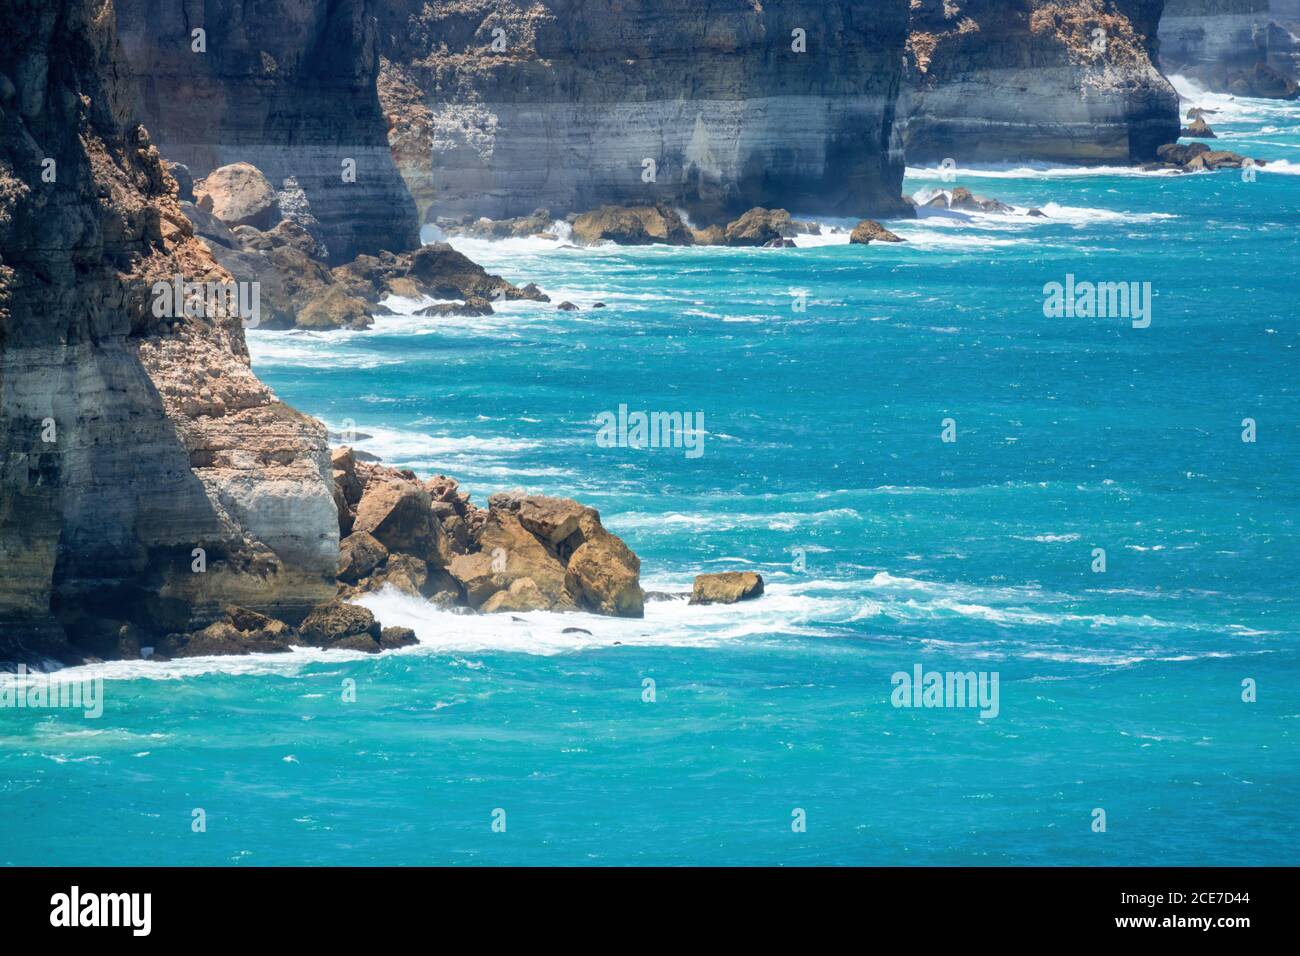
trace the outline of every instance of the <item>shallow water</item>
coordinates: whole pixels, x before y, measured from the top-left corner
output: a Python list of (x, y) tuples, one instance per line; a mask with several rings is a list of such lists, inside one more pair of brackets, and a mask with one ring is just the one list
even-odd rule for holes
[[(476, 497), (514, 486), (588, 501), (641, 557), (646, 587), (680, 592), (699, 571), (752, 567), (769, 582), (760, 601), (726, 609), (652, 601), (642, 622), (541, 614), (465, 618), (389, 593), (365, 600), (385, 623), (416, 627), (422, 645), (378, 658), (301, 652), (281, 657), (104, 665), (105, 713), (98, 721), (61, 711), (0, 711), (0, 863), (539, 863), (1294, 864), (1300, 791), (1300, 625), (1296, 277), (1300, 254), (1300, 106), (1199, 95), (1183, 104), (1217, 106), (1218, 145), (1270, 161), (1250, 183), (1234, 171), (1191, 176), (1027, 167), (909, 171), (908, 192), (965, 186), (1018, 207), (1010, 216), (939, 214), (888, 225), (909, 242), (860, 248), (830, 233), (798, 250), (567, 248), (561, 239), (455, 244), (490, 269), (580, 305), (580, 313), (516, 302), (482, 318), (383, 317), (370, 332), (249, 334), (256, 371), (289, 403), (368, 437), (355, 445), (423, 473), (448, 472)], [(1119, 319), (1045, 319), (1043, 286), (1066, 278), (1152, 283), (1151, 327)], [(595, 418), (619, 408), (704, 414), (704, 452), (598, 447)], [(997, 672), (1000, 710), (893, 708), (891, 674), (925, 670)], [(1258, 441), (1241, 442), (1246, 417), (1257, 419)], [(957, 442), (939, 440), (944, 418), (956, 421)], [(1241, 701), (1245, 678), (1258, 682), (1258, 702)], [(191, 832), (193, 809), (206, 810), (207, 832)], [(1106, 549), (1106, 572), (1092, 573), (1093, 548)], [(1106, 810), (1106, 833), (1091, 832), (1094, 808)], [(806, 811), (807, 832), (791, 832), (794, 809)], [(491, 830), (495, 809), (505, 810), (506, 833)]]

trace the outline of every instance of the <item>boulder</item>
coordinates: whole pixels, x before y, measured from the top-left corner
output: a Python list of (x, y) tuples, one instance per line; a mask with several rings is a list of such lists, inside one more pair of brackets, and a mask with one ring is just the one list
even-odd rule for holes
[(391, 552), (408, 554), (439, 566), (445, 565), (449, 557), (445, 535), (432, 509), (432, 502), (427, 492), (413, 481), (393, 480), (373, 480), (367, 484), (356, 508), (353, 532), (368, 532)]
[(523, 526), (516, 515), (501, 509), (491, 509), (478, 538), (480, 552), (498, 560), (496, 575), (503, 579), (505, 586), (520, 578), (531, 578), (535, 585), (547, 599), (551, 608), (559, 610), (572, 609), (575, 605), (573, 599), (567, 590), (565, 567), (559, 557)]
[(379, 590), (387, 586), (407, 595), (415, 597), (427, 596), (429, 577), (429, 567), (427, 561), (405, 554), (391, 555), (384, 566), (374, 572), (367, 583), (366, 590)]
[(552, 607), (552, 602), (537, 586), (531, 578), (525, 577), (513, 580), (508, 589), (496, 591), (479, 609), (485, 613), (491, 613), (508, 611), (515, 612), (523, 612), (535, 610), (545, 610)]
[(1202, 138), (1217, 138), (1216, 135), (1203, 117), (1197, 117), (1190, 125), (1181, 131), (1181, 135), (1185, 137)]
[(720, 604), (729, 604), (758, 597), (763, 593), (763, 578), (755, 572), (724, 572), (698, 575), (694, 580), (690, 604), (695, 605)]
[(489, 300), (505, 299), (509, 300), (530, 299), (537, 301), (550, 301), (536, 287), (521, 289), (497, 275), (487, 273), (485, 269), (454, 249), (448, 243), (435, 243), (421, 247), (407, 257), (398, 257), (398, 262), (409, 262), (403, 275), (417, 283), (420, 292), (434, 299), (463, 299), (477, 298)]
[(390, 557), (386, 547), (370, 534), (364, 531), (355, 531), (341, 541), (338, 578), (346, 583), (353, 584), (370, 576), (376, 567), (384, 563)]
[(380, 625), (368, 609), (335, 600), (312, 608), (300, 626), (299, 631), (301, 640), (306, 644), (324, 648), (370, 650), (369, 646), (360, 638), (366, 638), (377, 651), (381, 630)]
[(320, 330), (345, 328), (354, 329), (366, 329), (374, 323), (366, 302), (349, 294), (340, 286), (334, 285), (326, 288), (306, 302), (297, 313), (295, 324), (298, 328)]
[(754, 207), (729, 224), (725, 230), (725, 243), (731, 246), (763, 246), (771, 241), (795, 235), (797, 231), (789, 212), (783, 209), (770, 209)]
[(415, 633), (411, 628), (396, 626), (382, 628), (379, 640), (380, 649), (386, 650), (415, 645), (419, 643)]
[(672, 245), (693, 245), (693, 235), (676, 211), (666, 206), (603, 206), (598, 209), (578, 216), (572, 223), (571, 236), (575, 242), (588, 245), (609, 241), (625, 245), (667, 244)]
[(566, 570), (566, 583), (579, 606), (596, 613), (624, 617), (642, 617), (644, 613), (643, 593), (639, 583), (640, 561), (621, 539), (605, 530), (600, 524), (598, 515), (592, 508), (587, 510), (580, 533), (584, 541), (571, 553)]
[(492, 555), (479, 552), (472, 554), (460, 554), (453, 556), (447, 570), (459, 586), (469, 607), (477, 609), (496, 592), (509, 586), (502, 573), (495, 569)]
[(724, 226), (712, 225), (702, 229), (691, 229), (692, 238), (695, 245), (724, 245), (726, 241), (726, 231)]
[(890, 231), (874, 220), (866, 219), (859, 222), (850, 235), (850, 244), (868, 244), (873, 241), (897, 243), (906, 241)]
[(208, 176), (194, 184), (194, 192), (202, 204), (205, 196), (211, 203), (210, 212), (229, 226), (246, 225), (262, 230), (269, 229), (279, 218), (279, 204), (275, 190), (265, 176), (255, 166), (240, 162), (216, 168)]
[(558, 545), (577, 531), (584, 513), (589, 510), (573, 499), (538, 496), (525, 496), (517, 501), (517, 514), (520, 524), (544, 542), (553, 546)]

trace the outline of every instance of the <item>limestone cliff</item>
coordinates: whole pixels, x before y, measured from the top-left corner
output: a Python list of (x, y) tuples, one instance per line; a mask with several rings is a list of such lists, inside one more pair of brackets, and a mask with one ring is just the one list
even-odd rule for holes
[(908, 0), (713, 0), (464, 0), (426, 5), (404, 0), (376, 0), (383, 63), (380, 91), (398, 164), (426, 220), (466, 213), (497, 218), (529, 214), (541, 205), (560, 215), (610, 204), (641, 206), (662, 202), (683, 206), (701, 220), (724, 221), (753, 206), (784, 207), (796, 212), (852, 214), (907, 214), (901, 199), (902, 156), (893, 130), (907, 28)]
[(417, 244), (415, 211), (392, 162), (375, 88), (378, 65), (371, 0), (283, 0), (255, 4), (242, 0), (116, 0), (118, 30), (133, 75), (136, 112), (167, 159), (189, 165), (196, 178), (228, 163), (247, 162), (263, 171), (278, 189), (286, 178), (294, 176), (322, 230), (331, 263), (382, 250), (403, 251)]
[(187, 316), (158, 309), (155, 282), (227, 280), (179, 210), (176, 189), (145, 129), (128, 120), (130, 102), (109, 0), (2, 0), (0, 9), (0, 246), (0, 659), (128, 655), (159, 633), (203, 624), (227, 601), (292, 617), (333, 594), (338, 532), (324, 428), (279, 402), (250, 372), (240, 317), (219, 311)]
[(1178, 97), (1154, 64), (1155, 37), (1163, 0), (913, 0), (909, 48), (909, 79), (900, 110), (908, 117), (903, 133), (908, 161), (932, 162), (951, 157), (960, 161), (1033, 160), (1074, 163), (1122, 163), (1152, 160), (1158, 147), (1178, 139)]
[(1250, 96), (1295, 98), (1295, 82), (1300, 66), (1300, 42), (1295, 38), (1300, 29), (1300, 0), (1167, 0), (1159, 31), (1161, 61), (1166, 73), (1182, 73), (1212, 90)]

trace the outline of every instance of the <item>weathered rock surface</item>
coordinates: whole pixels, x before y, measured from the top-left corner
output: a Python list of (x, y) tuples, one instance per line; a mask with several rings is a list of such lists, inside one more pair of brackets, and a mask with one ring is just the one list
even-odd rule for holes
[[(378, 66), (373, 0), (292, 0), (252, 4), (239, 0), (208, 0), (204, 3), (158, 3), (153, 0), (114, 0), (117, 26), (134, 80), (125, 94), (167, 158), (186, 164), (197, 178), (229, 163), (246, 162), (258, 168), (277, 189), (290, 177), (309, 204), (334, 264), (383, 249), (408, 250), (418, 244), (415, 208), (393, 162), (376, 91)], [(194, 52), (193, 28), (204, 29), (204, 52)]]
[(1163, 0), (913, 0), (908, 81), (898, 111), (906, 118), (902, 133), (909, 162), (1031, 160), (1079, 163), (1149, 161), (1157, 147), (1178, 137), (1178, 96), (1154, 64), (1155, 36)]
[[(88, 0), (0, 5), (0, 75), (13, 79), (15, 99), (0, 108), (0, 566), (0, 659), (83, 658), (74, 638), (94, 626), (65, 631), (61, 622), (123, 622), (143, 633), (136, 643), (215, 624), (227, 604), (244, 606), (291, 621), (333, 593), (339, 538), (323, 426), (281, 403), (250, 371), (241, 324), (237, 316), (154, 316), (154, 282), (228, 280), (176, 202), (179, 190), (144, 128), (125, 124), (129, 96), (108, 9)], [(43, 157), (57, 157), (57, 181), (41, 182)]]
[(873, 241), (896, 243), (906, 241), (873, 220), (864, 220), (856, 225), (850, 235), (850, 244), (868, 244)]
[(269, 180), (254, 166), (242, 162), (219, 167), (192, 185), (198, 205), (230, 227), (249, 226), (259, 230), (267, 230), (278, 222), (280, 214), (278, 198)]
[(1213, 150), (1204, 143), (1192, 143), (1188, 144), (1166, 144), (1157, 151), (1158, 161), (1143, 167), (1150, 170), (1168, 169), (1186, 173), (1213, 171), (1221, 169), (1238, 169), (1251, 165), (1262, 168), (1267, 165), (1265, 161), (1251, 159), (1231, 151)]
[(691, 605), (714, 604), (728, 604), (759, 597), (763, 592), (763, 578), (755, 572), (723, 572), (697, 575), (694, 581), (690, 602)]
[[(700, 223), (725, 221), (754, 206), (791, 208), (814, 213), (905, 215), (900, 199), (903, 157), (892, 135), (907, 27), (908, 0), (815, 3), (781, 0), (702, 5), (692, 0), (627, 0), (594, 8), (577, 0), (462, 0), (453, 4), (413, 4), (406, 0), (376, 0), (382, 62), (380, 91), (395, 157), (425, 222), (466, 214), (499, 218), (525, 215), (542, 203), (559, 216), (608, 204), (682, 206)], [(807, 52), (796, 52), (793, 28), (805, 30)]]
[(484, 611), (584, 610), (607, 615), (641, 617), (643, 612), (639, 559), (619, 538), (602, 527), (598, 512), (573, 500), (510, 492), (492, 495), (487, 510), (476, 507), (453, 479), (438, 475), (422, 484), (411, 473), (356, 460), (354, 452), (344, 447), (332, 455), (338, 500), (345, 512), (339, 523), (352, 531), (341, 543), (340, 594), (345, 597), (389, 587), (443, 604)]
[(666, 244), (675, 245), (693, 245), (692, 234), (675, 210), (665, 206), (647, 206), (621, 207), (608, 205), (580, 215), (572, 223), (572, 238), (577, 242), (590, 245), (605, 241), (628, 245)]

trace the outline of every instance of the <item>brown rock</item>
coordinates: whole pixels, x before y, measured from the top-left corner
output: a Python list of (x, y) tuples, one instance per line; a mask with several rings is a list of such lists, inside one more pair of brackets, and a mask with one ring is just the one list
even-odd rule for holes
[(873, 241), (897, 243), (906, 241), (890, 231), (874, 220), (866, 219), (858, 223), (850, 235), (850, 244), (868, 244)]
[(588, 245), (609, 241), (625, 245), (668, 244), (673, 245), (692, 245), (694, 241), (692, 234), (675, 210), (665, 206), (640, 206), (636, 207), (604, 206), (596, 210), (578, 216), (572, 224), (571, 235), (575, 242)]
[(295, 323), (298, 328), (321, 330), (344, 328), (355, 329), (366, 329), (374, 323), (366, 302), (347, 293), (341, 286), (334, 285), (326, 288), (310, 298), (298, 311)]
[(246, 225), (261, 230), (269, 229), (279, 218), (279, 204), (274, 188), (264, 175), (255, 166), (240, 162), (217, 168), (206, 177), (194, 184), (194, 191), (202, 208), (205, 198), (210, 200), (212, 214), (230, 226)]
[(598, 515), (589, 509), (590, 517), (584, 520), (583, 542), (570, 557), (567, 568), (567, 581), (580, 606), (597, 613), (625, 617), (642, 617), (644, 613), (643, 593), (639, 584), (640, 560), (618, 537), (600, 527)]
[(690, 601), (691, 605), (719, 604), (728, 604), (755, 598), (763, 593), (763, 581), (761, 575), (753, 572), (724, 572), (696, 576)]
[(480, 552), (472, 554), (460, 554), (453, 557), (447, 569), (465, 595), (468, 606), (477, 609), (495, 593), (509, 586), (503, 574), (495, 570), (492, 555)]
[(518, 517), (508, 511), (493, 509), (489, 514), (478, 539), (481, 553), (496, 559), (506, 586), (515, 580), (526, 577), (532, 580), (554, 609), (572, 609), (575, 603), (565, 587), (565, 567), (558, 557), (522, 525)]
[(1181, 131), (1181, 135), (1185, 137), (1204, 138), (1217, 138), (1216, 135), (1203, 117), (1198, 116), (1190, 125)]
[(551, 600), (543, 594), (531, 578), (525, 577), (513, 580), (508, 589), (496, 591), (479, 609), (486, 614), (506, 611), (519, 612), (548, 609), (553, 606)]
[(731, 246), (762, 246), (774, 240), (788, 237), (797, 234), (797, 230), (788, 211), (781, 209), (770, 209), (756, 207), (749, 210), (725, 228), (725, 243)]
[(434, 515), (430, 496), (415, 482), (387, 480), (369, 482), (357, 506), (353, 532), (362, 531), (370, 533), (391, 552), (409, 554), (439, 566), (445, 565), (449, 557), (449, 550), (441, 525)]
[(409, 555), (399, 554), (390, 557), (382, 569), (375, 571), (368, 582), (367, 590), (378, 590), (388, 585), (404, 594), (417, 597), (426, 596), (429, 577), (429, 568), (427, 562)]
[(411, 646), (419, 643), (417, 636), (411, 628), (396, 626), (382, 628), (379, 640), (380, 649), (393, 649), (406, 646)]
[[(324, 648), (336, 648), (343, 642), (353, 638), (367, 637), (376, 648), (381, 631), (379, 624), (369, 610), (355, 605), (346, 604), (337, 600), (312, 608), (298, 629), (303, 643)], [(353, 640), (349, 646), (359, 643)], [(352, 649), (368, 649), (363, 647)]]
[(580, 520), (587, 509), (576, 501), (566, 498), (556, 498), (540, 496), (528, 496), (518, 500), (518, 517), (522, 526), (549, 545), (557, 545), (578, 530)]
[(375, 568), (387, 560), (390, 554), (382, 543), (365, 531), (356, 531), (341, 541), (338, 579), (353, 584), (371, 575)]

